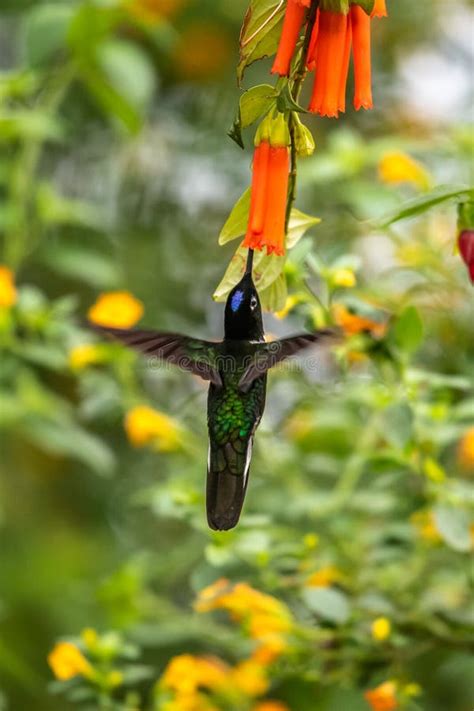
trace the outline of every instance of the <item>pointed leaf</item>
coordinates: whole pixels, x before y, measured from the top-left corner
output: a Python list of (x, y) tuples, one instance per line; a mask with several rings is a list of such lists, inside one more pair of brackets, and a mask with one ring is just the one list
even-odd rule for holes
[(423, 324), (420, 316), (417, 310), (414, 306), (408, 306), (402, 313), (396, 322), (392, 332), (395, 341), (399, 348), (409, 353), (415, 352), (421, 344), (423, 337)]
[(219, 235), (219, 244), (223, 245), (232, 240), (244, 235), (246, 231), (250, 207), (250, 188), (248, 188), (242, 195), (235, 204), (230, 214)]
[(253, 62), (276, 52), (280, 36), (281, 24), (285, 9), (285, 5), (279, 0), (251, 0), (243, 25), (240, 38), (240, 60), (237, 70), (238, 81), (241, 82), (246, 67)]
[(456, 508), (445, 506), (438, 506), (434, 511), (434, 516), (436, 527), (441, 536), (447, 545), (453, 549), (460, 552), (469, 552), (471, 548), (469, 517), (466, 512)]
[(240, 115), (242, 128), (246, 128), (252, 124), (260, 117), (267, 112), (275, 101), (276, 95), (275, 88), (268, 84), (262, 84), (253, 87), (244, 93), (240, 99)]
[(386, 227), (400, 220), (416, 216), (422, 214), (435, 206), (450, 200), (467, 198), (474, 199), (474, 188), (458, 186), (450, 186), (443, 185), (437, 187), (421, 196), (408, 201), (400, 208), (383, 218), (380, 224), (381, 227)]

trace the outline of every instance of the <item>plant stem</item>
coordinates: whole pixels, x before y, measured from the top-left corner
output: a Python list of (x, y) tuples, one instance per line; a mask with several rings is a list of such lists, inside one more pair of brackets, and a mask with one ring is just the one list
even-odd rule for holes
[[(316, 0), (311, 6), (309, 12), (306, 31), (299, 59), (294, 76), (292, 87), (292, 96), (295, 102), (298, 102), (303, 82), (306, 76), (307, 70), (306, 68), (307, 56), (319, 4), (319, 0)], [(296, 198), (297, 174), (297, 157), (295, 133), (295, 123), (292, 112), (290, 112), (289, 121), (290, 143), (290, 168), (285, 229), (287, 233), (291, 215), (291, 211)]]

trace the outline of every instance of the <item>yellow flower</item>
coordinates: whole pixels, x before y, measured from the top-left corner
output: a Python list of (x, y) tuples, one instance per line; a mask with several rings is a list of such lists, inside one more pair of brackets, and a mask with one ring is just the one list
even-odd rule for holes
[(316, 549), (319, 544), (319, 540), (320, 540), (318, 535), (313, 533), (309, 533), (304, 536), (303, 541), (304, 544), (306, 548), (311, 549)]
[(459, 443), (457, 453), (457, 458), (459, 466), (464, 469), (470, 471), (474, 470), (474, 427), (470, 427), (464, 434)]
[(435, 519), (432, 511), (421, 510), (412, 514), (410, 518), (411, 522), (417, 531), (420, 537), (424, 540), (431, 543), (439, 543), (442, 539), (442, 538), (436, 526)]
[(106, 683), (109, 688), (116, 688), (122, 685), (124, 680), (124, 675), (118, 670), (113, 670), (108, 673), (106, 679)]
[(11, 270), (7, 266), (0, 265), (0, 307), (8, 308), (14, 305), (17, 300), (17, 292), (14, 281), (14, 276)]
[(335, 583), (343, 581), (343, 574), (334, 566), (326, 566), (316, 571), (310, 575), (305, 584), (310, 587), (328, 587)]
[(427, 477), (432, 481), (436, 483), (443, 483), (446, 479), (446, 472), (437, 461), (432, 458), (428, 458), (424, 460), (423, 467), (424, 472)]
[(291, 616), (287, 607), (277, 599), (254, 589), (246, 583), (238, 583), (230, 586), (227, 580), (223, 579), (202, 590), (195, 604), (195, 609), (200, 612), (205, 612), (215, 609), (226, 609), (238, 621), (244, 621), (257, 614), (274, 616), (290, 622)]
[(287, 705), (282, 702), (274, 700), (267, 700), (258, 703), (253, 707), (252, 711), (290, 711)]
[(177, 421), (165, 414), (145, 405), (133, 407), (126, 415), (124, 424), (127, 436), (132, 445), (136, 447), (142, 447), (151, 444), (156, 445), (157, 449), (162, 452), (168, 452), (177, 451), (180, 447), (182, 443), (183, 435), (182, 429)]
[(48, 656), (48, 663), (57, 679), (62, 681), (66, 681), (78, 675), (89, 676), (92, 671), (92, 667), (75, 644), (67, 642), (58, 642)]
[(271, 635), (261, 644), (254, 651), (251, 658), (259, 665), (266, 666), (273, 663), (278, 658), (288, 649), (288, 645), (284, 638), (280, 635)]
[(299, 294), (288, 295), (286, 300), (285, 305), (280, 311), (275, 312), (275, 317), (281, 320), (287, 317), (290, 312), (299, 304), (305, 300), (303, 296)]
[(230, 580), (223, 578), (221, 578), (200, 591), (197, 599), (194, 605), (194, 609), (198, 612), (204, 613), (216, 609), (220, 606), (220, 602), (224, 593), (227, 593), (231, 587)]
[(265, 693), (269, 687), (269, 682), (264, 667), (251, 660), (245, 660), (237, 665), (232, 671), (231, 682), (236, 686), (238, 690), (249, 696), (259, 696)]
[(84, 344), (73, 347), (69, 352), (68, 358), (70, 367), (74, 370), (81, 370), (91, 365), (99, 363), (103, 360), (103, 351), (101, 347), (93, 344)]
[(92, 628), (85, 628), (81, 633), (81, 638), (86, 647), (91, 650), (95, 649), (99, 640), (98, 634), (96, 630)]
[(364, 695), (365, 698), (371, 707), (373, 711), (392, 711), (398, 707), (398, 704), (396, 696), (397, 686), (395, 682), (390, 680), (385, 682), (373, 689), (366, 691)]
[(183, 696), (194, 694), (199, 688), (215, 689), (223, 686), (227, 683), (230, 671), (228, 667), (218, 659), (209, 657), (199, 657), (188, 654), (184, 654), (175, 657), (169, 662), (160, 681), (160, 687), (172, 690)]
[(390, 636), (391, 632), (391, 624), (390, 620), (385, 617), (378, 617), (372, 622), (371, 629), (371, 633), (374, 640), (379, 641), (384, 641)]
[(378, 167), (380, 180), (385, 183), (392, 184), (410, 183), (422, 190), (427, 190), (430, 186), (431, 180), (428, 172), (422, 165), (408, 155), (402, 152), (395, 151), (387, 154), (382, 157)]
[(88, 312), (88, 317), (90, 321), (98, 325), (115, 328), (128, 328), (133, 326), (142, 318), (144, 311), (143, 304), (131, 294), (125, 291), (117, 291), (101, 294)]
[(333, 286), (349, 288), (356, 286), (356, 278), (354, 273), (351, 269), (347, 268), (339, 268), (334, 271), (331, 277), (331, 281)]

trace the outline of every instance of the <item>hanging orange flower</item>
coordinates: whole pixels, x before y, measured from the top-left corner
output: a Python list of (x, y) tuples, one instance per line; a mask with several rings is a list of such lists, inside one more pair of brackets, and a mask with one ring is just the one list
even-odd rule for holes
[(396, 696), (397, 686), (394, 681), (389, 680), (372, 689), (365, 692), (364, 696), (373, 711), (394, 711), (394, 709), (398, 708), (398, 704)]
[(337, 118), (340, 112), (345, 112), (345, 99), (351, 52), (353, 57), (355, 86), (354, 107), (358, 110), (362, 108), (368, 109), (373, 107), (371, 84), (371, 53), (370, 49), (371, 29), (371, 17), (383, 17), (387, 15), (385, 0), (376, 0), (372, 13), (368, 16), (360, 5), (352, 4), (347, 14), (333, 10), (319, 9), (317, 15), (308, 50), (306, 65), (310, 71), (315, 71), (315, 81), (309, 106), (309, 110), (320, 115)]
[(285, 249), (285, 222), (290, 165), (289, 150), (289, 137), (287, 125), (281, 113), (277, 118), (264, 122), (256, 137), (256, 146), (254, 154), (250, 209), (248, 227), (243, 246), (252, 249), (261, 250), (266, 247), (268, 254), (284, 255)]
[(288, 76), (292, 59), (294, 54), (298, 38), (305, 19), (306, 10), (310, 5), (311, 0), (288, 0), (285, 13), (284, 22), (277, 52), (271, 72), (283, 76)]

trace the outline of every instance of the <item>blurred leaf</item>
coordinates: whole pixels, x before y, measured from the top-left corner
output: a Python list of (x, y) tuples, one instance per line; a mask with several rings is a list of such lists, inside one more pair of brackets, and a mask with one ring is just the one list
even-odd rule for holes
[(23, 432), (42, 449), (53, 454), (69, 456), (82, 462), (98, 474), (105, 476), (111, 476), (115, 467), (115, 457), (111, 449), (99, 438), (87, 432), (78, 426), (66, 421), (59, 422), (35, 417), (24, 423), (22, 427)]
[(413, 425), (413, 414), (411, 409), (406, 403), (397, 403), (388, 407), (383, 414), (384, 425), (382, 433), (389, 443), (400, 449), (404, 448), (411, 438)]
[(460, 552), (469, 552), (471, 549), (470, 522), (468, 514), (458, 507), (457, 508), (440, 505), (434, 509), (434, 516), (436, 527), (446, 544), (453, 549)]
[(238, 82), (241, 82), (245, 70), (252, 62), (274, 53), (278, 46), (281, 28), (280, 24), (284, 13), (284, 7), (279, 7), (279, 0), (252, 0), (245, 16), (240, 39), (240, 59), (237, 69)]
[(36, 197), (38, 213), (42, 221), (48, 225), (69, 224), (77, 224), (87, 226), (93, 228), (99, 228), (102, 222), (100, 216), (92, 205), (76, 200), (68, 199), (58, 194), (52, 185), (43, 181), (38, 186)]
[(120, 274), (118, 266), (106, 255), (87, 247), (67, 243), (49, 246), (41, 252), (41, 261), (57, 272), (70, 278), (83, 282), (100, 289), (114, 289), (120, 282)]
[(282, 272), (273, 283), (261, 291), (260, 291), (259, 295), (263, 309), (270, 312), (274, 312), (281, 311), (285, 306), (288, 294), (288, 290), (285, 276)]
[(467, 187), (446, 186), (442, 185), (435, 188), (431, 191), (421, 196), (408, 201), (401, 207), (383, 218), (380, 224), (381, 227), (387, 227), (397, 221), (422, 214), (435, 206), (451, 200), (465, 198), (474, 199), (474, 189)]
[(66, 38), (70, 22), (74, 15), (74, 8), (56, 3), (45, 3), (32, 8), (26, 16), (24, 24), (24, 45), (27, 62), (31, 67), (44, 64), (50, 60), (61, 50), (66, 49)]
[(109, 40), (100, 45), (98, 52), (98, 61), (101, 68), (111, 85), (128, 103), (140, 112), (145, 111), (151, 102), (155, 88), (155, 76), (153, 68), (144, 52), (133, 43), (122, 40)]
[(398, 318), (392, 330), (393, 337), (396, 344), (400, 349), (408, 353), (414, 353), (419, 347), (423, 340), (423, 324), (417, 309), (413, 306), (406, 307)]
[(27, 139), (58, 140), (62, 138), (62, 129), (59, 121), (48, 113), (40, 110), (19, 110), (8, 110), (0, 111), (0, 141), (5, 140)]
[(338, 590), (321, 587), (315, 588), (305, 587), (302, 593), (304, 601), (310, 610), (315, 613), (324, 620), (337, 624), (344, 624), (349, 618), (350, 614), (350, 610), (346, 596)]

